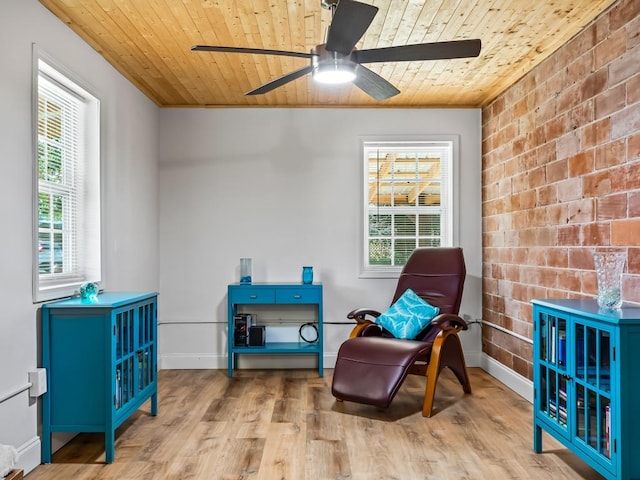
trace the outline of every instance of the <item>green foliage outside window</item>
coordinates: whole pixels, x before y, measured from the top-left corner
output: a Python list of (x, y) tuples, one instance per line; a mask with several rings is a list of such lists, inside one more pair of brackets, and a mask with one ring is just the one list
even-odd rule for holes
[(50, 99), (40, 96), (38, 103), (38, 140), (37, 153), (38, 179), (41, 184), (38, 195), (38, 243), (39, 274), (59, 273), (63, 271), (63, 238), (64, 196), (54, 192), (54, 185), (62, 186), (65, 180), (64, 173), (64, 151), (62, 147), (63, 123), (63, 107)]

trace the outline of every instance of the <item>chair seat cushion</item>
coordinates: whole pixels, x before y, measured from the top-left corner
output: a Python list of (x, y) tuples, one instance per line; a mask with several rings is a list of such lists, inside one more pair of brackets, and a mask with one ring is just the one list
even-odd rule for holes
[(386, 311), (376, 318), (376, 323), (388, 331), (395, 337), (401, 339), (414, 339), (441, 310), (437, 307), (433, 306), (416, 294), (412, 289), (408, 288)]
[(332, 392), (335, 397), (344, 400), (367, 404), (387, 408), (408, 372), (408, 367), (421, 357), (426, 357), (432, 348), (432, 344), (422, 342), (379, 337), (357, 337), (346, 341), (342, 344), (338, 353), (332, 384)]

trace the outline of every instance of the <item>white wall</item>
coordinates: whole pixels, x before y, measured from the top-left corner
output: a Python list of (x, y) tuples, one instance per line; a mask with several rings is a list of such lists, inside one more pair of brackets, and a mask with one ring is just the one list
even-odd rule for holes
[[(38, 305), (33, 305), (31, 292), (32, 194), (31, 108), (32, 42), (84, 81), (101, 99), (103, 125), (102, 140), (104, 182), (103, 199), (104, 264), (107, 287), (112, 290), (158, 290), (157, 154), (158, 108), (128, 82), (99, 55), (35, 0), (1, 0), (0, 5), (0, 134), (2, 149), (0, 164), (2, 183), (0, 190), (0, 362), (0, 399), (25, 387), (28, 372), (39, 365), (40, 326), (37, 317)], [(20, 467), (29, 471), (40, 462), (40, 453), (38, 404), (29, 398), (26, 390), (0, 403), (0, 444), (12, 444), (21, 454)]]
[[(396, 279), (359, 279), (358, 262), (362, 200), (362, 166), (359, 148), (360, 136), (458, 134), (460, 139), (460, 244), (464, 249), (468, 272), (462, 310), (473, 319), (481, 319), (481, 114), (480, 109), (270, 109), (173, 109), (160, 111), (160, 267), (159, 348), (162, 368), (224, 368), (226, 364), (226, 285), (239, 280), (239, 257), (253, 257), (253, 281), (300, 281), (301, 265), (314, 265), (315, 279), (324, 283), (325, 322), (346, 321), (346, 313), (356, 307), (387, 308), (396, 285)], [(347, 326), (325, 326), (325, 365), (333, 366), (337, 349), (351, 328)], [(478, 325), (462, 335), (469, 365), (479, 365), (481, 343)]]

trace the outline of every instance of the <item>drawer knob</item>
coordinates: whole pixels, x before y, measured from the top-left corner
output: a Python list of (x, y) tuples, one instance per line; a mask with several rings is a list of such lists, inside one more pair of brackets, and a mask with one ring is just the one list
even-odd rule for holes
[(257, 295), (253, 294), (255, 295), (250, 295), (249, 298), (252, 299), (256, 299), (257, 297)]
[(301, 295), (297, 294), (298, 295), (294, 295), (295, 300), (296, 299), (298, 299), (302, 298)]

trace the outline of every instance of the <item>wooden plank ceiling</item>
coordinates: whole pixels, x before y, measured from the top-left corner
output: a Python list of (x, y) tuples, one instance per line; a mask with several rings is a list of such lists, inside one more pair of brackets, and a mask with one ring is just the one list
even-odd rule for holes
[(190, 52), (191, 45), (202, 44), (309, 52), (315, 45), (323, 43), (332, 12), (321, 7), (320, 0), (39, 0), (43, 4), (108, 60), (111, 64), (159, 106), (351, 106), (382, 107), (483, 106), (580, 31), (616, 0), (361, 0), (379, 7), (379, 12), (356, 48), (376, 48), (417, 43), (480, 38), (483, 46), (479, 58), (465, 59), (371, 64), (366, 65), (396, 86), (402, 93), (382, 102), (376, 102), (351, 84), (330, 87), (318, 85), (307, 75), (264, 95), (245, 96), (244, 92), (308, 64), (306, 58), (230, 53)]

